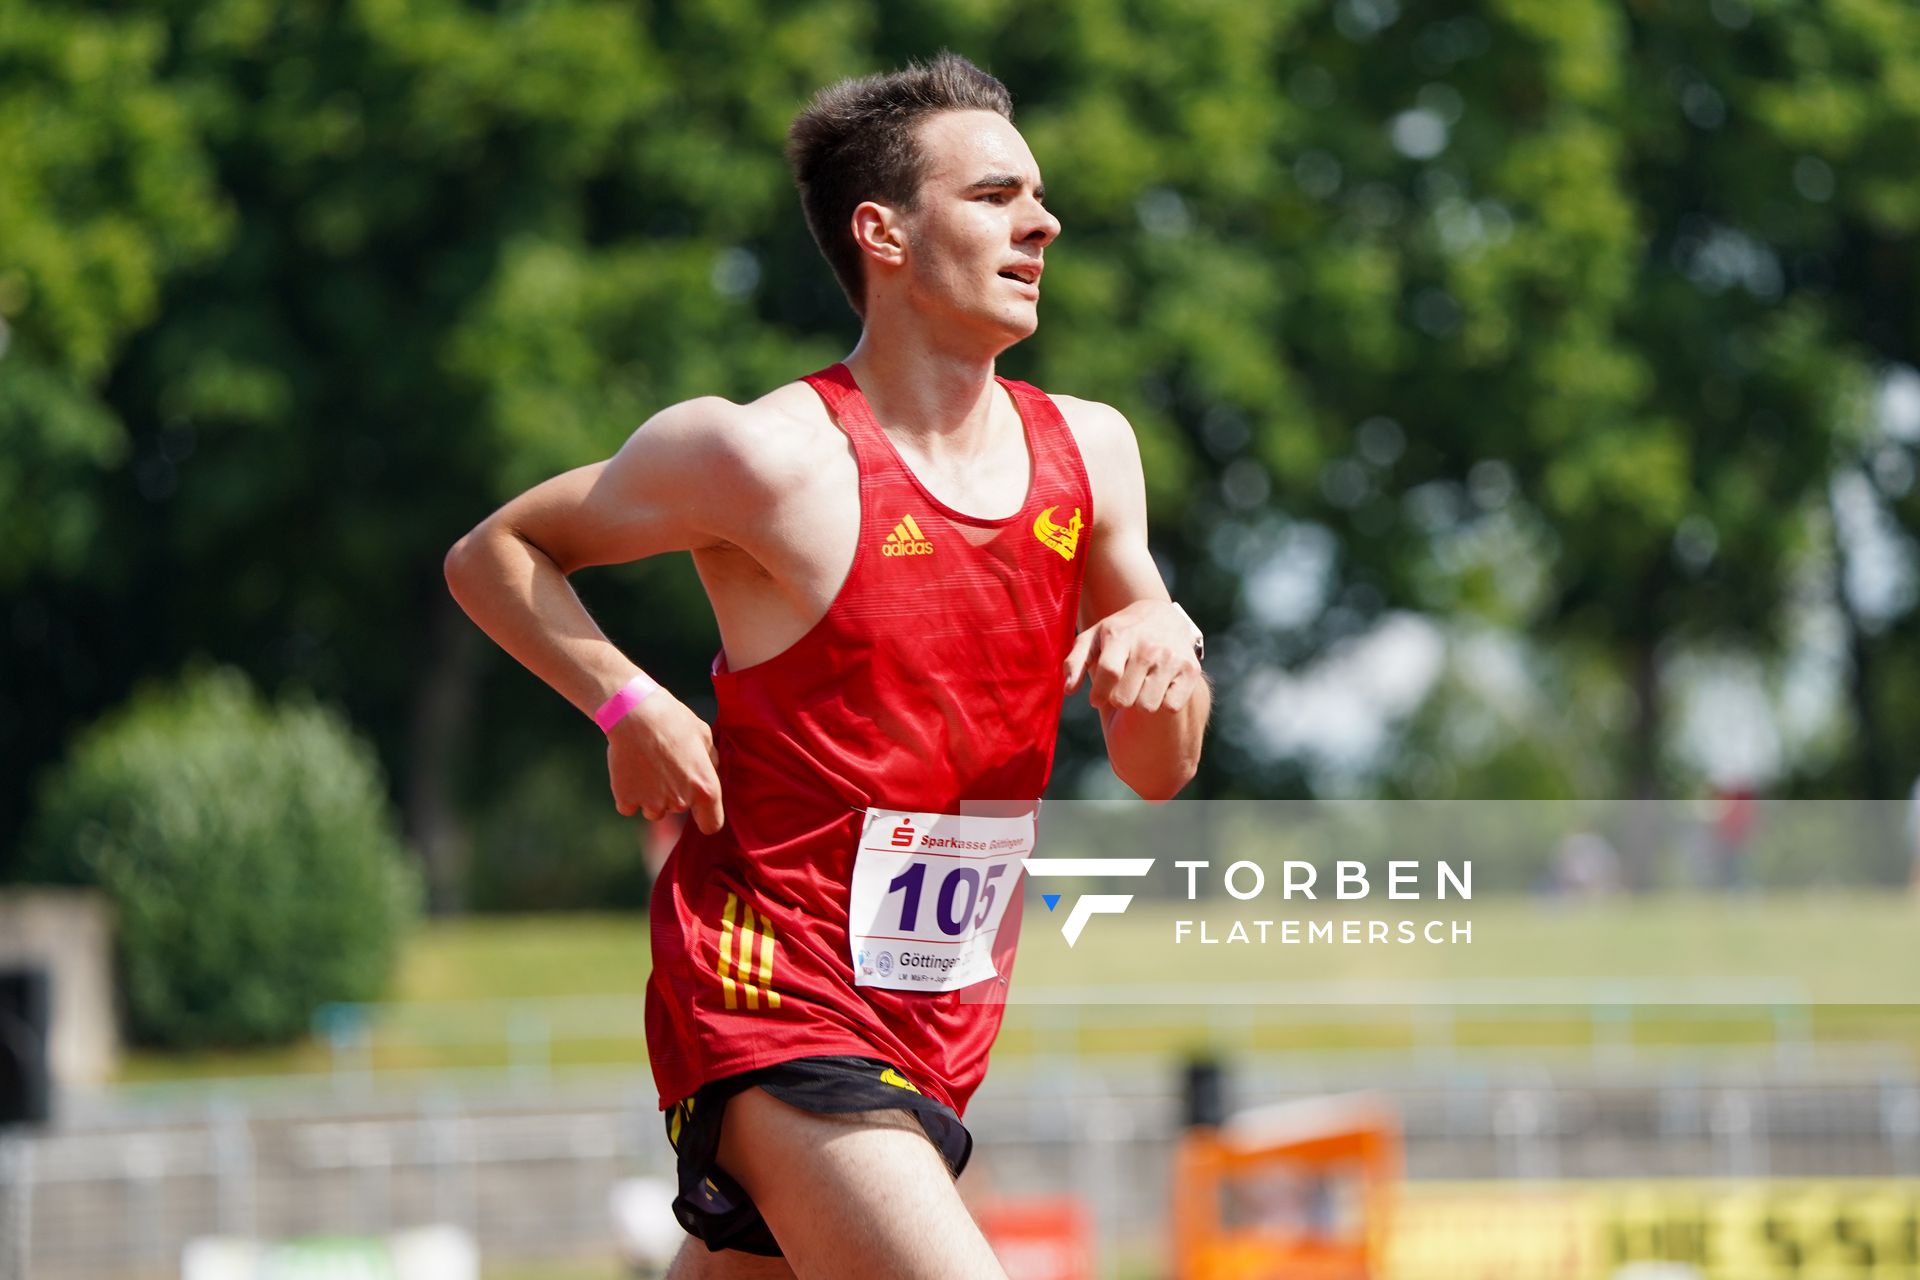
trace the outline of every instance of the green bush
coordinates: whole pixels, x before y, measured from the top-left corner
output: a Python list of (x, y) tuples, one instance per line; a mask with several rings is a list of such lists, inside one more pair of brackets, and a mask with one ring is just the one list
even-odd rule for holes
[(130, 1036), (139, 1043), (172, 1047), (273, 1043), (295, 1038), (307, 1029), (312, 1009), (325, 1001), (373, 999), (383, 993), (419, 895), (372, 751), (336, 715), (308, 703), (269, 705), (234, 671), (193, 674), (174, 688), (144, 692), (81, 736), (63, 767), (44, 784), (30, 842), (28, 879), (100, 886), (117, 906), (119, 978)]

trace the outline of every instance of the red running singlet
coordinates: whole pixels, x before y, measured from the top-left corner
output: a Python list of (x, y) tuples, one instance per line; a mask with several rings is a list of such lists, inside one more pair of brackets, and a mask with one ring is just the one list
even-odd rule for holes
[(922, 1091), (961, 1112), (982, 1079), (1002, 1014), (1019, 928), (1018, 884), (991, 947), (997, 978), (939, 994), (856, 986), (849, 951), (850, 878), (867, 807), (959, 814), (963, 801), (1037, 799), (1050, 777), (1063, 693), (1063, 662), (1073, 643), (1093, 509), (1086, 469), (1065, 420), (1046, 394), (1027, 384), (1001, 378), (1024, 423), (1030, 463), (1029, 491), (1015, 515), (993, 521), (969, 516), (940, 503), (915, 477), (880, 427), (848, 369), (840, 364), (807, 378), (851, 442), (859, 472), (860, 532), (850, 572), (823, 619), (789, 649), (741, 671), (728, 670), (724, 649), (713, 662), (718, 711), (713, 728), (727, 823), (710, 837), (689, 822), (652, 892), (652, 969), (645, 1002), (648, 1049), (663, 1109), (715, 1079), (809, 1055), (856, 1054), (892, 1061)]

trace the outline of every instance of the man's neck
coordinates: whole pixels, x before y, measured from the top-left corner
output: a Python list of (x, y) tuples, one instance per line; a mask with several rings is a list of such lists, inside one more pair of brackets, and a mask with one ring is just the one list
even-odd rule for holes
[(911, 321), (904, 323), (870, 321), (854, 351), (845, 360), (881, 425), (896, 437), (909, 437), (936, 452), (955, 448), (962, 452), (989, 439), (997, 401), (993, 353), (982, 350), (967, 351), (929, 341)]

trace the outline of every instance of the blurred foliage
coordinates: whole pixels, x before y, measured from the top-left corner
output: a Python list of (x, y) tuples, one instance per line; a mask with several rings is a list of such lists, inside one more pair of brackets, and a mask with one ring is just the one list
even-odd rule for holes
[(25, 871), (34, 880), (99, 886), (117, 912), (118, 986), (125, 996), (129, 1035), (140, 1044), (185, 1048), (286, 1042), (307, 1032), (314, 1008), (327, 1001), (376, 999), (387, 987), (417, 894), (374, 754), (337, 717), (308, 705), (267, 706), (232, 670), (194, 674), (175, 689), (149, 690), (79, 739), (69, 760), (44, 788)]
[(473, 850), (466, 888), (466, 901), (474, 911), (543, 911), (590, 905), (599, 910), (645, 909), (651, 885), (639, 852), (648, 827), (622, 817), (605, 802), (605, 773), (582, 769), (571, 759), (550, 755), (527, 760), (479, 809), (474, 823)]
[(166, 30), (156, 18), (122, 19), (10, 5), (0, 15), (0, 155), (7, 157), (0, 192), (0, 417), (0, 588), (11, 590), (34, 574), (69, 574), (80, 570), (100, 538), (101, 476), (128, 461), (127, 430), (101, 392), (105, 377), (128, 336), (156, 319), (164, 278), (213, 251), (226, 230), (225, 213), (191, 110), (161, 69)]
[[(1839, 619), (1845, 730), (1783, 764), (1787, 790), (1895, 794), (1920, 764), (1920, 613), (1851, 600), (1835, 478), (1855, 477), (1908, 557), (1920, 519), (1912, 446), (1875, 425), (1872, 394), (1887, 370), (1920, 363), (1914, 235), (1920, 216), (1920, 12), (1899, 0), (1800, 5), (1771, 0), (1452, 0), (899, 0), (589, 2), (221, 0), (55, 5), (17, 0), (0, 13), (0, 324), (0, 584), (0, 858), (20, 826), (29, 778), (138, 679), (204, 655), (343, 705), (380, 746), (444, 907), (458, 905), (490, 862), (489, 903), (537, 891), (526, 841), (471, 828), (551, 807), (528, 778), (600, 777), (596, 735), (453, 616), (437, 575), (441, 551), (493, 504), (541, 476), (606, 455), (656, 407), (697, 393), (747, 397), (843, 354), (857, 329), (807, 237), (779, 155), (787, 121), (818, 85), (953, 46), (1006, 79), (1062, 220), (1039, 336), (1007, 354), (1005, 372), (1122, 407), (1141, 434), (1159, 551), (1176, 593), (1210, 632), (1219, 721), (1197, 794), (1284, 796), (1319, 786), (1312, 762), (1276, 743), (1257, 690), (1341, 651), (1395, 610), (1433, 617), (1448, 639), (1448, 672), (1391, 742), (1371, 784), (1399, 794), (1655, 793), (1696, 784), (1672, 747), (1675, 658), (1697, 650), (1748, 654), (1777, 676), (1808, 611)], [(607, 629), (700, 710), (714, 636), (695, 577), (680, 559), (581, 579)], [(1486, 630), (1515, 638), (1534, 693), (1460, 726), (1482, 691), (1457, 665)], [(553, 830), (550, 857), (592, 847), (580, 893), (609, 894), (616, 843), (585, 819)], [(1058, 786), (1092, 787), (1105, 773), (1091, 716), (1069, 712)]]

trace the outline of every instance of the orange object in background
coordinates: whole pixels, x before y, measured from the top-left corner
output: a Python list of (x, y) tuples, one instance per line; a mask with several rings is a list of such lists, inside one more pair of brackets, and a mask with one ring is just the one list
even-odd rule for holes
[(1095, 1273), (1091, 1218), (1085, 1204), (1074, 1196), (1057, 1196), (990, 1200), (975, 1207), (975, 1217), (1010, 1280), (1093, 1280)]
[(1390, 1107), (1368, 1098), (1312, 1099), (1242, 1112), (1219, 1126), (1188, 1129), (1177, 1151), (1174, 1192), (1175, 1280), (1367, 1280), (1379, 1276), (1393, 1190), (1402, 1170), (1398, 1123)]

